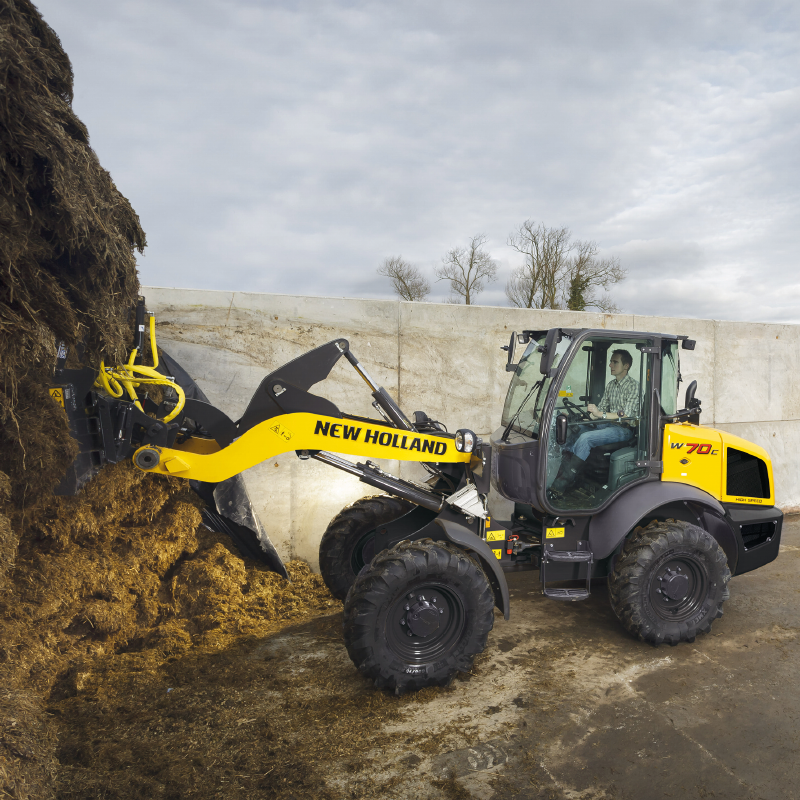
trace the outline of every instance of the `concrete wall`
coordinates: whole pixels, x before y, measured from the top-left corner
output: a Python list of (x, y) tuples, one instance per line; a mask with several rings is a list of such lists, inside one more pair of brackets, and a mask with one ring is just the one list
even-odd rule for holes
[[(684, 386), (696, 378), (703, 407), (702, 421), (764, 446), (773, 459), (778, 504), (785, 510), (800, 510), (800, 346), (800, 326), (485, 307), (158, 288), (144, 288), (148, 309), (156, 314), (159, 344), (181, 363), (213, 402), (236, 420), (265, 374), (330, 339), (344, 336), (371, 376), (394, 396), (408, 415), (419, 408), (451, 429), (468, 426), (483, 436), (498, 427), (509, 378), (500, 346), (508, 343), (511, 330), (586, 327), (685, 334), (698, 341), (695, 351), (680, 351)], [(300, 557), (317, 567), (317, 547), (329, 520), (346, 504), (373, 491), (352, 477), (313, 461), (299, 461), (293, 453), (274, 458), (244, 473), (255, 507), (275, 546), (284, 558)], [(313, 388), (348, 413), (375, 416), (369, 391), (343, 358), (326, 381)], [(419, 466), (389, 462), (383, 468), (407, 476), (422, 475)]]

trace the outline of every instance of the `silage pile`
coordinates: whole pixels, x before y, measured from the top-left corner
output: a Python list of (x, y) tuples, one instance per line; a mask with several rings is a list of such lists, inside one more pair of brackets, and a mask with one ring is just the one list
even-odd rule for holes
[(183, 481), (145, 475), (126, 462), (103, 470), (77, 497), (54, 497), (25, 512), (5, 506), (15, 528), (24, 530), (10, 586), (0, 593), (0, 705), (0, 754), (5, 750), (5, 775), (0, 765), (0, 786), (13, 797), (44, 797), (55, 784), (58, 765), (58, 732), (46, 711), (46, 703), (57, 704), (78, 695), (97, 669), (109, 670), (109, 658), (121, 658), (118, 673), (155, 674), (164, 664), (189, 653), (214, 652), (241, 638), (266, 635), (287, 621), (300, 619), (317, 610), (327, 610), (337, 605), (318, 577), (302, 562), (290, 562), (291, 584), (258, 563), (241, 561), (226, 537), (200, 526), (200, 500)]
[(194, 649), (218, 649), (236, 637), (265, 633), (281, 621), (333, 604), (320, 579), (299, 563), (289, 565), (292, 585), (257, 564), (245, 564), (222, 537), (200, 526), (199, 501), (184, 482), (143, 475), (127, 463), (106, 469), (76, 497), (56, 498), (51, 494), (76, 452), (63, 411), (47, 394), (59, 339), (70, 345), (72, 362), (82, 350), (85, 363), (117, 362), (129, 346), (131, 311), (139, 290), (134, 251), (145, 247), (145, 237), (135, 213), (89, 147), (87, 130), (72, 109), (72, 66), (58, 39), (29, 0), (0, 0), (0, 796), (16, 798), (47, 798), (56, 794), (58, 728), (46, 705), (77, 694), (95, 664), (119, 654), (136, 654), (137, 669), (147, 669)]
[[(64, 436), (64, 426), (50, 422), (52, 404), (46, 392), (47, 379), (52, 372), (56, 339), (84, 346), (89, 359), (95, 363), (102, 353), (110, 360), (123, 358), (129, 336), (129, 312), (139, 289), (133, 250), (142, 251), (146, 241), (137, 216), (101, 165), (89, 144), (87, 130), (72, 110), (73, 78), (70, 62), (57, 37), (28, 0), (0, 0), (0, 224), (0, 469), (11, 477), (15, 501), (30, 503), (57, 483), (72, 445)], [(42, 424), (53, 426), (46, 436), (39, 436)]]

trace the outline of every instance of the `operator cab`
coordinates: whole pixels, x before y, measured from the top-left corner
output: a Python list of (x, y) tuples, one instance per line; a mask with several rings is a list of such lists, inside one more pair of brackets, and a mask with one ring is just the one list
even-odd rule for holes
[[(527, 346), (514, 370), (504, 406), (502, 421), (503, 436), (496, 443), (500, 480), (502, 484), (504, 455), (527, 462), (530, 482), (538, 488), (521, 498), (513, 485), (521, 482), (513, 479), (497, 487), (504, 496), (553, 512), (596, 511), (624, 486), (650, 477), (655, 450), (660, 447), (658, 424), (660, 415), (676, 413), (679, 374), (677, 337), (614, 331), (553, 329), (549, 331), (526, 332), (520, 337)], [(654, 404), (658, 402), (655, 427), (652, 418)]]

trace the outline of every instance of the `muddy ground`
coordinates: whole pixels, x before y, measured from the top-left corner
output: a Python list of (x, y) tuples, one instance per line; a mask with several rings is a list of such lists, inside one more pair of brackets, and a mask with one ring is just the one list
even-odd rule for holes
[(349, 662), (340, 634), (340, 613), (324, 611), (270, 635), (242, 637), (223, 649), (192, 650), (155, 666), (140, 654), (126, 653), (102, 661), (75, 682), (71, 696), (52, 699), (48, 711), (59, 719), (59, 796), (65, 798), (473, 798), (800, 798), (800, 701), (796, 687), (800, 676), (800, 516), (787, 519), (780, 558), (768, 567), (733, 579), (724, 617), (693, 644), (655, 648), (628, 638), (613, 617), (602, 584), (585, 603), (561, 604), (541, 597), (535, 572), (509, 573), (513, 613), (508, 623), (498, 616), (486, 650), (471, 672), (448, 687), (398, 698), (370, 687)]

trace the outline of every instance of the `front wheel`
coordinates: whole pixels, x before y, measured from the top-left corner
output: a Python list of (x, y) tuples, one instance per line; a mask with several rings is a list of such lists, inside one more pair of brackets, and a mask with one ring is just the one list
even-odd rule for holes
[(448, 685), (458, 671), (469, 672), (474, 656), (484, 650), (489, 632), (493, 626), (494, 597), (489, 581), (479, 565), (454, 545), (427, 540), (403, 542), (375, 557), (369, 568), (357, 577), (345, 601), (344, 614), (344, 637), (348, 652), (355, 666), (377, 686), (392, 689), (398, 694), (432, 685)]
[(693, 642), (696, 634), (709, 632), (713, 621), (722, 616), (722, 605), (729, 596), (728, 583), (731, 576), (725, 555), (714, 538), (703, 529), (682, 521), (651, 522), (647, 527), (636, 530), (625, 542), (608, 580), (611, 607), (627, 631), (641, 640), (657, 645), (664, 642), (674, 645), (681, 641)]

